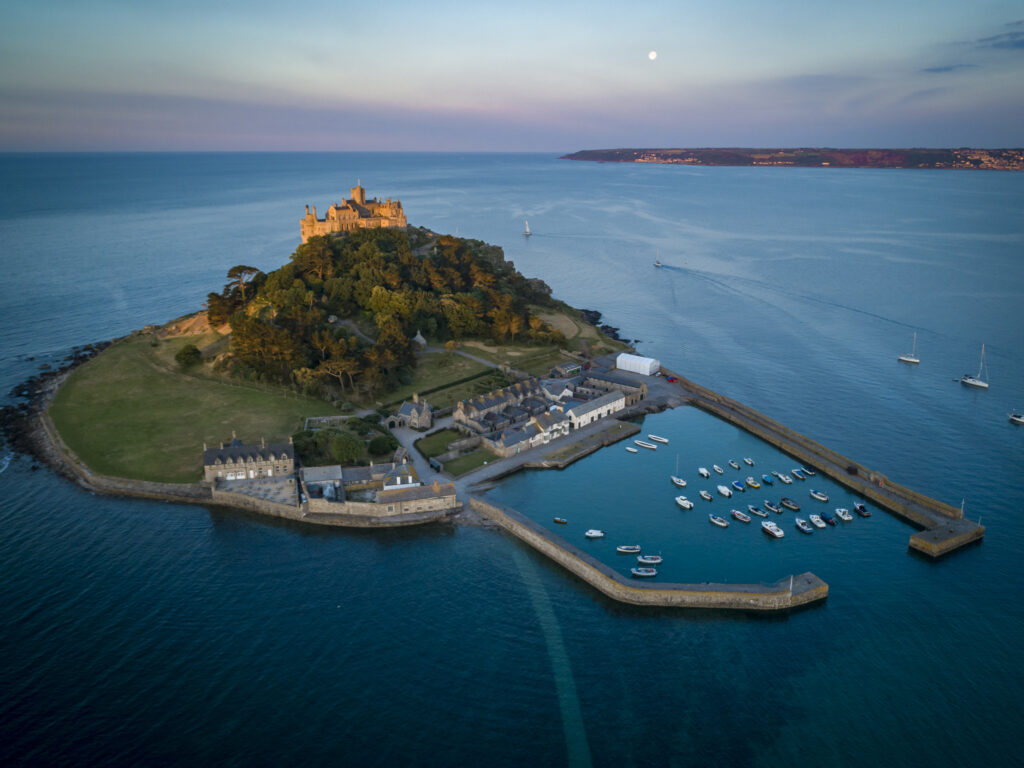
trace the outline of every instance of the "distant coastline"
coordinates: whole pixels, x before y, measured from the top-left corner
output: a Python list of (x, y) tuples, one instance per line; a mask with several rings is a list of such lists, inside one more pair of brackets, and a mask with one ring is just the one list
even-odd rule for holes
[(584, 150), (565, 155), (558, 159), (604, 162), (623, 162), (709, 166), (766, 166), (914, 169), (1000, 170), (1024, 171), (1024, 149), (975, 149), (967, 148), (945, 149), (919, 148), (889, 149), (779, 148), (620, 148)]

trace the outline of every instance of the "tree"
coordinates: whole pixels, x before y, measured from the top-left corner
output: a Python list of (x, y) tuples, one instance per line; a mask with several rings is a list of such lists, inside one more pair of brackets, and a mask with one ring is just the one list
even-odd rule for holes
[(195, 345), (190, 343), (182, 347), (175, 355), (175, 359), (180, 368), (184, 370), (198, 364), (202, 361), (202, 356), (200, 351)]
[(330, 447), (330, 452), (335, 461), (341, 464), (354, 462), (362, 457), (364, 451), (364, 447), (363, 443), (347, 433), (340, 433), (331, 440)]
[(259, 272), (258, 268), (244, 265), (236, 265), (228, 270), (227, 276), (229, 280), (227, 287), (233, 290), (237, 289), (243, 304), (246, 299), (246, 288), (249, 283)]
[(378, 435), (371, 440), (368, 447), (369, 451), (372, 455), (380, 456), (394, 450), (398, 447), (398, 440), (392, 435)]

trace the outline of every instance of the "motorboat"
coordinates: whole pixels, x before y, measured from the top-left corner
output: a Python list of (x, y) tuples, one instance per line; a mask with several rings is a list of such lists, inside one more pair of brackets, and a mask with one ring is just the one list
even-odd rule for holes
[(712, 501), (713, 497), (709, 491), (703, 489), (699, 491), (700, 497), (706, 501)]
[(649, 449), (650, 450), (657, 450), (657, 446), (655, 444), (651, 443), (641, 440), (634, 440), (634, 442), (637, 446)]
[(762, 530), (767, 534), (777, 538), (784, 538), (784, 531), (775, 523), (769, 520), (763, 520), (761, 523)]
[(898, 361), (910, 364), (919, 364), (920, 361), (916, 354), (916, 343), (917, 333), (915, 330), (913, 338), (913, 347), (911, 353), (902, 354), (898, 357)]
[(808, 534), (813, 533), (813, 529), (807, 521), (801, 518), (797, 517), (795, 520), (796, 527), (802, 532)]
[(642, 567), (637, 567), (631, 568), (631, 574), (635, 577), (641, 578), (648, 577), (653, 577), (657, 575), (657, 568), (640, 566)]
[(800, 505), (795, 502), (787, 497), (782, 497), (780, 501), (781, 506), (782, 506), (793, 511), (797, 511), (800, 509)]
[(822, 518), (817, 514), (811, 514), (808, 519), (813, 526), (820, 529), (824, 529), (826, 526), (826, 524)]
[(779, 472), (774, 470), (773, 470), (769, 473), (773, 476), (777, 478), (779, 478), (781, 476)]
[(758, 490), (761, 486), (761, 484), (755, 480), (752, 476), (748, 476), (745, 481), (747, 486)]
[(765, 500), (762, 505), (768, 510), (772, 512), (777, 514), (781, 514), (782, 510), (778, 505), (769, 500)]
[(761, 478), (763, 483), (770, 486), (774, 484), (774, 482), (766, 472)]
[(767, 517), (767, 512), (758, 507), (754, 505), (748, 505), (747, 508), (749, 512), (760, 517)]
[(698, 474), (703, 478), (710, 478), (710, 472), (704, 467), (698, 467)]
[(717, 488), (718, 493), (724, 497), (729, 498), (733, 495), (733, 491), (728, 487), (724, 485), (718, 485)]
[(800, 469), (792, 469), (789, 474), (794, 478), (801, 480), (805, 480), (805, 477)]
[(637, 558), (638, 564), (647, 566), (660, 564), (663, 562), (663, 558), (659, 555), (639, 555)]
[(813, 489), (811, 489), (809, 494), (812, 498), (821, 502), (828, 502), (829, 498), (828, 495), (823, 492)]
[(724, 472), (723, 468), (716, 464), (711, 468), (719, 475), (724, 474)]
[(793, 483), (792, 478), (785, 474), (779, 474), (779, 478), (782, 483), (788, 485)]
[(713, 514), (709, 514), (709, 521), (714, 525), (724, 528), (728, 527), (729, 523), (723, 518), (717, 515)]
[(806, 476), (816, 476), (816, 472), (806, 467), (801, 467), (801, 472)]
[(639, 554), (642, 549), (640, 545), (620, 545), (616, 547), (616, 552), (623, 554)]
[(854, 511), (860, 516), (866, 518), (871, 516), (871, 512), (866, 507), (863, 503), (855, 503), (854, 507)]
[(738, 470), (739, 468), (740, 470), (740, 465), (734, 460), (730, 459), (727, 463), (734, 469)]
[(733, 508), (730, 512), (733, 518), (739, 521), (744, 523), (748, 523), (751, 521), (751, 517), (747, 514), (741, 511)]
[(961, 385), (982, 389), (988, 389), (989, 385), (987, 381), (987, 369), (985, 365), (985, 348), (983, 343), (981, 354), (981, 360), (977, 376), (966, 374), (960, 378)]
[(837, 524), (834, 516), (827, 512), (823, 512), (819, 514), (823, 520), (830, 526), (834, 526)]
[(684, 509), (688, 510), (693, 508), (693, 502), (687, 499), (687, 497), (681, 495), (674, 498), (677, 504), (677, 505)]
[(1011, 423), (1018, 424), (1024, 424), (1024, 413), (1014, 411), (1008, 414), (1008, 418)]
[(554, 517), (553, 522), (559, 524), (566, 524), (567, 522), (568, 521), (564, 518), (558, 517)]
[(638, 453), (638, 449), (632, 446), (626, 446), (625, 449), (626, 451), (634, 454)]
[(755, 463), (752, 458), (748, 457), (743, 457), (743, 462), (749, 466), (754, 466)]
[(651, 434), (647, 436), (650, 440), (659, 443), (666, 444), (670, 443), (668, 439), (657, 435)]
[(585, 537), (589, 539), (596, 539), (603, 538), (605, 535), (604, 531), (597, 529), (588, 529), (584, 534)]
[(853, 519), (848, 509), (844, 508), (836, 508), (835, 512), (838, 517), (845, 522), (849, 522)]
[(732, 481), (731, 486), (737, 491), (741, 492), (745, 492), (745, 486), (739, 481)]
[(687, 486), (686, 480), (675, 475), (671, 475), (670, 478), (672, 482), (676, 487), (683, 488)]

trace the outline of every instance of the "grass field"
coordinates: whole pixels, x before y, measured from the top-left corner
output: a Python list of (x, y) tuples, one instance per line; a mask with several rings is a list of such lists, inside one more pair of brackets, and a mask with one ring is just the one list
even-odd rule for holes
[(301, 427), (305, 416), (337, 414), (329, 404), (282, 391), (258, 389), (211, 378), (187, 375), (166, 366), (166, 359), (188, 339), (162, 343), (152, 348), (149, 338), (135, 337), (114, 345), (73, 373), (50, 406), (50, 415), (63, 440), (93, 471), (128, 478), (172, 482), (193, 482), (202, 478), (202, 443), (212, 446), (230, 440), (233, 429), (241, 440), (255, 442), (264, 437), (268, 442), (284, 440)]
[(430, 458), (446, 452), (448, 444), (463, 437), (458, 431), (451, 429), (444, 429), (421, 438), (414, 443), (416, 448), (425, 458)]
[(482, 448), (466, 454), (444, 464), (444, 470), (452, 475), (457, 477), (488, 462), (496, 460), (498, 456), (487, 450)]
[[(402, 387), (386, 396), (388, 402), (398, 402), (411, 399), (412, 393), (424, 393), (449, 381), (453, 381), (490, 370), (486, 365), (455, 354), (448, 357), (447, 353), (425, 353), (417, 357), (417, 366), (414, 380), (408, 385)], [(468, 392), (473, 382), (468, 382), (463, 385), (457, 385), (424, 396), (433, 408), (443, 408), (453, 404), (466, 396), (462, 392)]]

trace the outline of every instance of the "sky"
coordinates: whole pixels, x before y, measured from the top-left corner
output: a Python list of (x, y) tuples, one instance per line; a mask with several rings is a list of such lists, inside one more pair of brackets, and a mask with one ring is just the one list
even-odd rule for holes
[(1024, 0), (868, 0), (840, 3), (829, 0), (736, 0), (653, 2), (403, 2), (324, 2), (92, 0), (0, 0), (0, 151), (507, 151), (568, 152), (586, 148), (743, 146), (748, 147), (1024, 147)]

